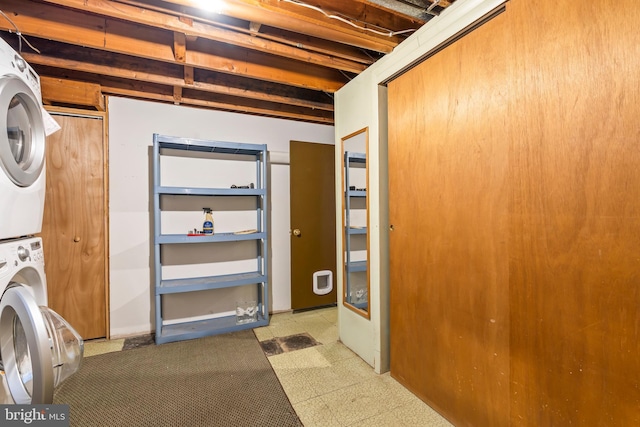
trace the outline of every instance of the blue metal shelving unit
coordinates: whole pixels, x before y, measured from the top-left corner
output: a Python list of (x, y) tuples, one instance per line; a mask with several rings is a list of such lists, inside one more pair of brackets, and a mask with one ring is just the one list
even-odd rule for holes
[(366, 155), (363, 153), (345, 152), (344, 156), (345, 180), (345, 232), (345, 289), (346, 299), (349, 304), (361, 309), (367, 310), (367, 303), (356, 303), (351, 301), (352, 285), (351, 287), (352, 273), (360, 273), (367, 272), (367, 265), (368, 261), (352, 261), (351, 258), (351, 240), (353, 236), (367, 235), (367, 227), (352, 227), (351, 222), (351, 198), (366, 198), (366, 190), (358, 189), (350, 189), (350, 169), (355, 166), (363, 167), (366, 163)]
[[(196, 338), (239, 330), (269, 325), (268, 303), (269, 292), (268, 288), (267, 255), (268, 244), (267, 227), (267, 212), (266, 145), (223, 142), (174, 137), (154, 134), (153, 143), (154, 217), (155, 308), (156, 344)], [(253, 197), (257, 199), (256, 218), (256, 231), (248, 233), (217, 233), (212, 235), (194, 236), (161, 233), (161, 198), (165, 195), (224, 196), (234, 196)], [(182, 156), (187, 152), (205, 152), (249, 156), (256, 160), (256, 188), (220, 188), (174, 187), (163, 186), (161, 182), (160, 160), (162, 155), (168, 155), (165, 149), (180, 150)], [(161, 251), (163, 245), (248, 241), (257, 241), (256, 270), (241, 273), (202, 277), (164, 280), (162, 276)], [(255, 322), (236, 324), (236, 315), (172, 324), (166, 324), (163, 318), (163, 295), (235, 287), (240, 286), (255, 286), (258, 315)]]

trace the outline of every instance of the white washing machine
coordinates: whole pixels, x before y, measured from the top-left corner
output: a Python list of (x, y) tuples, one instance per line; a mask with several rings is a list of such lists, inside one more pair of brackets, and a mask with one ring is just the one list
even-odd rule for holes
[(0, 37), (0, 240), (36, 234), (41, 231), (44, 208), (45, 188), (45, 131), (41, 107), (41, 92), (39, 78), (35, 71)]
[(83, 340), (71, 326), (59, 315), (47, 307), (47, 293), (42, 242), (40, 238), (32, 238), (7, 240), (0, 242), (0, 358), (5, 372), (1, 371), (3, 386), (0, 390), (1, 403), (36, 404), (50, 404), (53, 400), (54, 388), (79, 369), (83, 354)]

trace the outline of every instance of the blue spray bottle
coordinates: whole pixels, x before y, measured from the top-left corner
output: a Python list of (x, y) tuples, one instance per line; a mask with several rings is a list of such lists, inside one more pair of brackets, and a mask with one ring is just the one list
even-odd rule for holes
[(214, 234), (214, 226), (213, 221), (212, 212), (211, 208), (203, 208), (203, 210), (205, 214), (205, 219), (203, 223), (203, 230), (204, 234)]

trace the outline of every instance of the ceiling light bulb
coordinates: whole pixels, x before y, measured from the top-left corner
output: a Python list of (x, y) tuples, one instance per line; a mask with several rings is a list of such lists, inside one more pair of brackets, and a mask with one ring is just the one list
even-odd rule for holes
[(197, 7), (203, 10), (218, 13), (222, 13), (225, 7), (225, 0), (195, 0), (194, 2)]

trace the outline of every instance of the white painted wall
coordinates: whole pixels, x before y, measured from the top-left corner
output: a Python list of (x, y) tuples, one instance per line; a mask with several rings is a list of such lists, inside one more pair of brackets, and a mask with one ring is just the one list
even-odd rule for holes
[[(367, 193), (369, 198), (370, 290), (371, 316), (368, 320), (340, 304), (338, 316), (340, 340), (380, 373), (389, 371), (389, 335), (388, 210), (387, 173), (387, 125), (386, 88), (379, 86), (433, 50), (459, 32), (500, 6), (505, 0), (459, 0), (408, 38), (387, 55), (359, 75), (337, 92), (335, 97), (336, 171), (340, 171), (341, 159), (340, 139), (366, 127), (370, 128), (367, 164), (369, 177), (369, 187)], [(338, 265), (342, 265), (343, 252), (341, 230), (337, 230), (337, 241)], [(343, 269), (337, 269), (338, 296), (343, 294)], [(341, 174), (336, 173), (336, 200), (342, 199)], [(337, 223), (341, 223), (341, 212), (337, 212)]]
[(150, 281), (153, 267), (152, 244), (152, 199), (151, 156), (152, 137), (155, 132), (164, 135), (247, 143), (267, 144), (270, 158), (277, 159), (269, 165), (270, 229), (270, 258), (271, 311), (290, 310), (289, 170), (288, 163), (289, 140), (334, 144), (334, 127), (285, 120), (206, 110), (120, 98), (110, 97), (109, 102), (109, 170), (110, 307), (110, 333), (113, 338), (149, 333), (154, 330), (153, 319), (154, 284)]

